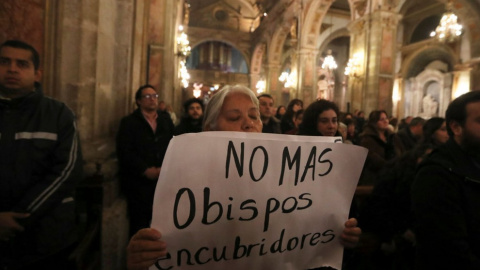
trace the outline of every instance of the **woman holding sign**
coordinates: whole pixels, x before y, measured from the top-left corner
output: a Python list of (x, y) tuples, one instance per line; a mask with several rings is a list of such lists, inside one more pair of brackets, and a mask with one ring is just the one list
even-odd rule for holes
[[(262, 130), (262, 123), (260, 117), (258, 100), (251, 90), (243, 86), (226, 86), (211, 98), (211, 99), (205, 111), (204, 126), (204, 131), (227, 131), (256, 132), (260, 133)], [(161, 240), (162, 234), (153, 228), (139, 230), (131, 239), (127, 248), (127, 266), (129, 270), (143, 270), (154, 264), (158, 258), (162, 257), (167, 255), (167, 244)], [(342, 243), (346, 247), (354, 247), (358, 241), (361, 233), (361, 229), (357, 227), (357, 219), (350, 219), (345, 222), (345, 227), (340, 238)]]

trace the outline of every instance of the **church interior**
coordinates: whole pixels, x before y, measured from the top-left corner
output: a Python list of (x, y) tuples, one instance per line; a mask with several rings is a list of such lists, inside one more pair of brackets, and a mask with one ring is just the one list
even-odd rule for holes
[[(40, 53), (44, 94), (66, 103), (76, 114), (84, 161), (85, 178), (78, 188), (79, 214), (84, 236), (77, 255), (87, 269), (124, 269), (128, 226), (125, 200), (119, 192), (115, 151), (115, 137), (121, 118), (135, 110), (135, 91), (143, 84), (152, 84), (158, 91), (159, 99), (172, 106), (177, 116), (182, 114), (182, 103), (193, 96), (206, 100), (224, 85), (237, 84), (245, 85), (257, 93), (268, 93), (274, 97), (276, 107), (296, 98), (303, 100), (306, 106), (318, 98), (324, 98), (335, 102), (343, 112), (382, 110), (399, 119), (409, 116), (443, 116), (450, 101), (466, 92), (480, 89), (480, 2), (476, 0), (175, 0), (72, 0), (66, 1), (46, 0), (0, 1), (0, 42), (11, 39), (19, 39), (33, 45)], [(455, 31), (449, 31), (449, 25), (462, 25)]]

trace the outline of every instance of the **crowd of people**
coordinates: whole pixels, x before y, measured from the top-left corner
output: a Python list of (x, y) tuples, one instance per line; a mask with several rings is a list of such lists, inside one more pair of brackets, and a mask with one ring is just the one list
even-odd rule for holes
[[(287, 106), (276, 105), (273, 97), (267, 93), (257, 96), (245, 86), (225, 86), (205, 104), (201, 99), (192, 98), (185, 101), (182, 115), (178, 121), (171, 107), (160, 101), (158, 91), (151, 85), (140, 86), (135, 95), (137, 109), (121, 120), (116, 137), (120, 184), (127, 200), (130, 224), (130, 240), (127, 249), (127, 269), (146, 269), (160, 257), (165, 256), (168, 248), (160, 232), (150, 227), (154, 192), (168, 145), (173, 136), (204, 131), (224, 131), (257, 132), (304, 136), (338, 136), (346, 143), (367, 148), (368, 153), (341, 239), (344, 246), (350, 250), (346, 252), (343, 269), (399, 269), (480, 269), (480, 91), (469, 92), (453, 100), (447, 109), (445, 118), (435, 117), (428, 119), (409, 117), (399, 120), (390, 118), (385, 110), (373, 110), (366, 119), (364, 111), (342, 113), (334, 102), (322, 99), (313, 102), (305, 108), (302, 99), (292, 99)], [(82, 177), (82, 156), (73, 112), (63, 103), (43, 96), (40, 83), (39, 57), (35, 48), (23, 42), (12, 40), (0, 44), (0, 269), (26, 269), (37, 265), (49, 269), (76, 269), (69, 257), (76, 243), (74, 200), (75, 187)]]
[[(419, 176), (418, 167), (431, 162), (429, 158), (431, 152), (437, 153), (449, 141), (457, 147), (457, 155), (462, 156), (458, 151), (466, 141), (471, 149), (464, 153), (465, 171), (459, 171), (451, 178), (472, 177), (471, 185), (478, 179), (479, 172), (478, 161), (478, 128), (473, 119), (471, 126), (467, 127), (466, 118), (475, 118), (478, 111), (480, 92), (474, 92), (464, 95), (462, 106), (466, 110), (468, 103), (472, 103), (470, 112), (451, 119), (450, 127), (455, 122), (470, 133), (464, 132), (455, 137), (447, 124), (451, 110), (447, 110), (447, 119), (436, 117), (425, 119), (418, 117), (407, 117), (401, 120), (398, 127), (394, 118), (389, 118), (386, 110), (373, 110), (365, 120), (364, 112), (342, 113), (334, 102), (322, 99), (315, 101), (304, 109), (302, 100), (294, 99), (286, 107), (281, 105), (276, 108), (273, 97), (268, 94), (261, 94), (253, 104), (245, 97), (245, 102), (249, 104), (250, 110), (245, 109), (243, 118), (252, 120), (251, 127), (246, 119), (242, 124), (226, 128), (220, 127), (215, 122), (229, 123), (227, 109), (239, 104), (242, 98), (238, 97), (234, 99), (224, 98), (230, 94), (227, 87), (216, 94), (226, 100), (222, 103), (215, 103), (216, 97), (212, 99), (207, 107), (207, 114), (204, 124), (203, 130), (223, 130), (310, 136), (339, 136), (346, 143), (362, 146), (369, 150), (362, 174), (359, 180), (350, 215), (362, 230), (361, 236), (353, 240), (356, 247), (344, 255), (350, 257), (344, 263), (344, 269), (454, 269), (454, 263), (456, 259), (461, 259), (467, 269), (475, 269), (478, 262), (477, 244), (466, 238), (477, 234), (470, 235), (476, 214), (468, 217), (456, 213), (457, 221), (451, 221), (451, 226), (458, 229), (459, 233), (450, 232), (447, 237), (438, 238), (456, 245), (455, 259), (447, 255), (453, 250), (434, 238), (428, 225), (434, 226), (434, 212), (441, 219), (447, 219), (433, 202), (452, 205), (462, 214), (476, 204), (469, 200), (467, 206), (463, 205), (465, 198), (461, 197), (464, 188), (453, 184), (457, 193), (454, 201), (445, 194), (447, 187), (442, 188), (444, 198), (432, 193), (432, 202), (425, 201), (424, 196), (412, 197), (417, 191), (411, 187), (427, 189), (430, 185), (422, 184), (423, 178), (433, 179), (433, 176)], [(152, 229), (146, 229), (138, 232), (132, 239), (129, 249), (131, 270), (138, 262), (149, 264), (160, 254), (152, 251), (163, 252), (166, 243), (151, 241), (160, 239), (161, 233)], [(137, 250), (141, 243), (149, 246), (158, 245), (153, 248), (148, 262), (137, 258), (146, 254)], [(442, 167), (446, 172), (459, 165), (457, 162), (451, 164), (436, 162), (437, 166)], [(189, 99), (185, 104), (186, 117), (191, 117), (188, 107), (193, 101)], [(445, 253), (445, 259), (434, 258), (435, 251)], [(429, 217), (431, 223), (419, 223)], [(460, 256), (459, 250), (465, 251), (467, 255)], [(438, 226), (448, 232), (448, 226)], [(197, 132), (203, 129), (199, 128), (191, 132)], [(424, 211), (428, 212), (432, 216), (425, 215)], [(413, 209), (417, 205), (421, 205), (418, 209)], [(417, 237), (419, 231), (424, 234)], [(213, 116), (208, 111), (214, 111)]]

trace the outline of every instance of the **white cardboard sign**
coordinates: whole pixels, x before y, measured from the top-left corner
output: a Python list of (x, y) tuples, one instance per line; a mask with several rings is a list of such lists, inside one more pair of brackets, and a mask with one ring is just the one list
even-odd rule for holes
[(350, 207), (351, 202), (367, 153), (366, 148), (334, 142), (341, 140), (337, 137), (319, 137), (230, 132), (203, 132), (195, 134), (185, 134), (173, 138), (168, 148), (156, 189), (151, 227), (158, 229), (167, 243), (168, 256), (157, 261), (150, 269), (304, 269), (326, 266), (341, 269), (343, 249), (339, 241)]

